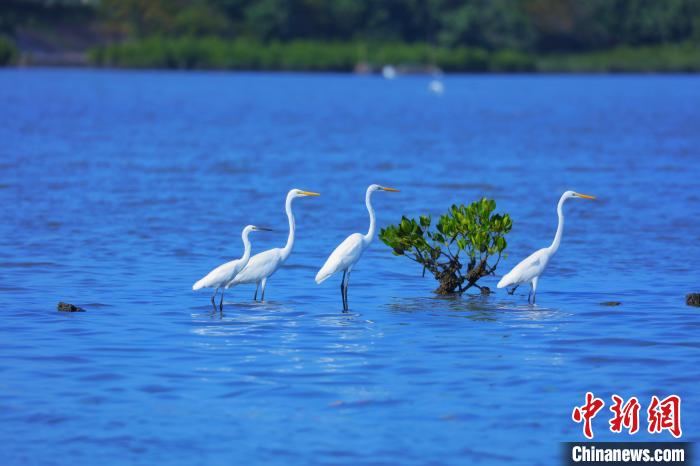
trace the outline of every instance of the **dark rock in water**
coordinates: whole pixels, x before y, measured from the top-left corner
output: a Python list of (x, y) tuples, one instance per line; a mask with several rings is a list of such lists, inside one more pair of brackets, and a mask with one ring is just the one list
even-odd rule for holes
[(686, 304), (690, 306), (695, 306), (700, 307), (700, 293), (691, 293), (686, 296)]
[(605, 306), (618, 306), (622, 305), (622, 303), (618, 301), (608, 301), (604, 302), (601, 302), (600, 305)]
[(57, 306), (57, 310), (61, 312), (85, 312), (85, 309), (79, 307), (72, 304), (63, 302), (59, 302)]
[(480, 290), (482, 295), (487, 296), (491, 294), (491, 289), (485, 286), (483, 288), (482, 286)]

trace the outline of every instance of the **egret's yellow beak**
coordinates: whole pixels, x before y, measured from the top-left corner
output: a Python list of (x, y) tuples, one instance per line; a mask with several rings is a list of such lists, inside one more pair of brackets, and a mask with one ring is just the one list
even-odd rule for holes
[(578, 197), (580, 197), (586, 199), (595, 200), (596, 198), (596, 197), (591, 195), (581, 194), (577, 193)]
[(301, 191), (300, 194), (306, 196), (320, 196), (320, 193), (313, 192), (307, 191)]
[(394, 192), (401, 192), (397, 189), (388, 187), (382, 187), (381, 189), (385, 191)]

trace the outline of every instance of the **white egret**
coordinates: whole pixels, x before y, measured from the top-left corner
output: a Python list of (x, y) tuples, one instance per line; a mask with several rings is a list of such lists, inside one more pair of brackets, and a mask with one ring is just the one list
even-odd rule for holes
[(391, 65), (384, 65), (382, 69), (382, 74), (384, 78), (388, 80), (392, 80), (396, 78), (397, 74), (396, 69)]
[(239, 284), (256, 283), (256, 288), (254, 300), (257, 300), (258, 289), (262, 283), (262, 290), (261, 301), (264, 301), (265, 290), (267, 279), (275, 273), (284, 263), (291, 254), (295, 239), (295, 221), (292, 209), (292, 202), (296, 197), (319, 196), (319, 193), (311, 192), (298, 189), (293, 189), (288, 192), (286, 199), (285, 208), (289, 223), (289, 233), (287, 242), (284, 248), (275, 248), (259, 253), (252, 257), (244, 269), (226, 285), (226, 289)]
[(571, 198), (594, 199), (596, 198), (593, 196), (577, 193), (573, 191), (565, 191), (558, 202), (557, 210), (558, 218), (558, 225), (553, 242), (549, 247), (538, 250), (522, 261), (509, 272), (498, 282), (497, 287), (502, 288), (513, 285), (516, 287), (510, 292), (512, 294), (519, 285), (525, 283), (530, 283), (531, 287), (530, 293), (528, 297), (528, 304), (532, 298), (532, 304), (535, 304), (536, 293), (539, 277), (544, 271), (549, 261), (554, 255), (559, 247), (563, 233), (564, 223), (563, 206), (566, 200)]
[(438, 95), (442, 95), (444, 93), (445, 87), (444, 89), (444, 84), (438, 79), (433, 79), (429, 84), (428, 88), (431, 93)]
[[(192, 288), (195, 291), (204, 288), (215, 288), (215, 292), (211, 299), (212, 305), (216, 311), (215, 299), (217, 292), (222, 288), (242, 270), (249, 261), (251, 250), (251, 244), (248, 237), (249, 233), (253, 231), (271, 231), (270, 229), (259, 227), (252, 225), (247, 225), (242, 232), (242, 238), (244, 245), (244, 255), (239, 259), (230, 261), (215, 268), (204, 277), (195, 283)], [(219, 310), (222, 311), (223, 307), (224, 290), (222, 289)]]
[(320, 284), (336, 272), (343, 270), (343, 278), (341, 282), (341, 295), (343, 303), (343, 311), (348, 311), (348, 302), (347, 293), (349, 278), (353, 266), (357, 263), (365, 249), (369, 246), (374, 237), (376, 230), (375, 212), (371, 203), (371, 197), (374, 192), (378, 190), (394, 192), (400, 191), (393, 188), (384, 187), (376, 184), (371, 184), (366, 191), (366, 206), (369, 213), (370, 221), (369, 229), (367, 234), (355, 233), (347, 237), (331, 254), (317, 274), (315, 278), (316, 283)]

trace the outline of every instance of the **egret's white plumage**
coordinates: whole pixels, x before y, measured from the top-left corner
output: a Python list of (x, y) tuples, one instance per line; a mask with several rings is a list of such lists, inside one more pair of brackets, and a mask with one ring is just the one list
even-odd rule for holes
[(430, 92), (437, 95), (441, 95), (444, 93), (445, 89), (444, 85), (442, 81), (438, 79), (433, 79), (429, 84), (428, 88)]
[(382, 69), (382, 74), (385, 79), (390, 80), (394, 79), (396, 77), (397, 73), (395, 68), (391, 65), (385, 65)]
[[(230, 261), (215, 268), (204, 277), (196, 282), (192, 288), (195, 291), (204, 288), (214, 288), (215, 290), (212, 300), (212, 305), (214, 305), (214, 299), (220, 288), (224, 287), (230, 281), (244, 268), (249, 261), (251, 250), (251, 245), (248, 236), (251, 231), (268, 230), (265, 228), (257, 227), (253, 225), (247, 225), (242, 232), (242, 238), (244, 245), (244, 253), (242, 257), (236, 260)], [(223, 308), (223, 289), (219, 306), (220, 310)]]
[(374, 184), (367, 188), (365, 200), (370, 219), (369, 229), (367, 234), (355, 233), (349, 236), (333, 251), (315, 277), (316, 284), (320, 284), (336, 272), (340, 271), (344, 272), (341, 284), (341, 291), (344, 312), (348, 309), (347, 292), (350, 273), (353, 267), (359, 260), (362, 254), (372, 241), (376, 232), (376, 225), (375, 212), (371, 203), (371, 197), (372, 193), (378, 190), (397, 192), (398, 190)]
[(288, 192), (285, 204), (285, 208), (289, 223), (289, 233), (286, 245), (282, 248), (274, 248), (257, 254), (249, 260), (245, 268), (226, 284), (226, 289), (241, 284), (256, 283), (256, 288), (254, 299), (257, 299), (258, 289), (262, 283), (262, 291), (261, 300), (264, 300), (265, 290), (267, 279), (275, 273), (284, 263), (292, 252), (295, 239), (295, 221), (292, 209), (292, 202), (296, 197), (315, 196), (319, 196), (319, 194), (314, 192), (305, 191), (298, 189), (293, 189)]
[(566, 200), (572, 198), (595, 199), (595, 197), (570, 191), (566, 191), (561, 197), (558, 203), (557, 209), (558, 219), (558, 226), (553, 242), (549, 247), (538, 250), (519, 263), (498, 282), (497, 287), (502, 288), (510, 286), (517, 286), (524, 283), (530, 283), (532, 300), (534, 305), (536, 292), (539, 277), (544, 271), (548, 263), (560, 246), (564, 225), (563, 205)]
[(331, 254), (317, 274), (315, 278), (316, 283), (319, 284), (323, 282), (337, 271), (350, 269), (359, 259), (371, 240), (361, 233), (354, 233), (346, 238)]

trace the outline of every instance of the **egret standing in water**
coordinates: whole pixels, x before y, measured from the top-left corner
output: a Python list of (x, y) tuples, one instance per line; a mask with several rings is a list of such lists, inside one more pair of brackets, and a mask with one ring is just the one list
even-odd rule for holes
[(391, 65), (385, 65), (382, 69), (382, 74), (384, 78), (388, 80), (392, 80), (396, 78), (397, 72), (396, 74), (396, 69)]
[[(232, 280), (246, 265), (249, 261), (251, 250), (251, 244), (248, 237), (249, 233), (253, 231), (272, 231), (266, 228), (259, 227), (252, 225), (247, 225), (242, 232), (242, 238), (244, 245), (244, 255), (239, 259), (228, 262), (217, 267), (210, 272), (203, 278), (196, 282), (193, 286), (194, 291), (204, 288), (216, 288), (211, 300), (212, 305), (216, 311), (215, 298), (219, 290)], [(222, 311), (223, 307), (224, 291), (222, 288), (219, 310)]]
[(381, 186), (376, 184), (371, 184), (366, 191), (366, 206), (368, 210), (370, 219), (369, 229), (367, 234), (355, 233), (347, 237), (332, 253), (317, 274), (315, 278), (316, 283), (320, 284), (336, 272), (343, 270), (343, 278), (341, 282), (341, 293), (344, 312), (348, 310), (348, 303), (347, 292), (350, 273), (353, 267), (359, 260), (363, 252), (369, 246), (373, 239), (376, 231), (376, 227), (375, 212), (371, 203), (371, 197), (374, 192), (379, 190), (393, 192), (399, 192), (395, 189)]
[(594, 199), (596, 198), (593, 196), (577, 193), (573, 191), (566, 191), (561, 197), (558, 203), (557, 209), (558, 219), (558, 225), (553, 242), (549, 247), (538, 250), (522, 261), (517, 265), (498, 282), (497, 287), (502, 288), (514, 285), (511, 295), (520, 284), (526, 283), (530, 283), (531, 287), (530, 293), (528, 297), (528, 304), (532, 299), (532, 304), (535, 304), (536, 293), (539, 277), (544, 271), (549, 261), (554, 255), (559, 247), (563, 233), (564, 223), (563, 206), (566, 200), (571, 198)]
[(443, 84), (441, 80), (437, 79), (433, 79), (429, 84), (428, 88), (430, 92), (436, 95), (441, 95), (443, 94), (445, 89)]
[(296, 197), (319, 196), (319, 193), (305, 191), (298, 189), (293, 189), (288, 192), (286, 199), (285, 207), (289, 223), (289, 233), (287, 242), (285, 248), (275, 248), (259, 253), (252, 257), (244, 269), (226, 284), (226, 289), (239, 284), (256, 283), (256, 288), (254, 300), (257, 300), (258, 289), (262, 283), (262, 290), (261, 301), (264, 301), (265, 290), (267, 279), (275, 273), (284, 263), (291, 254), (295, 239), (295, 221), (292, 209), (292, 202)]

